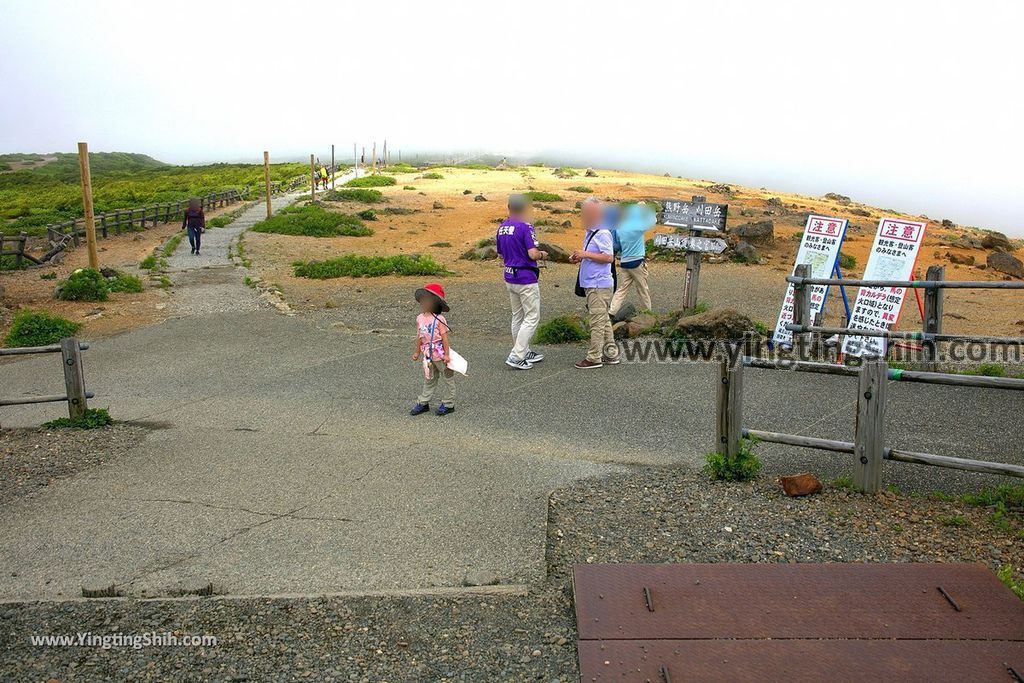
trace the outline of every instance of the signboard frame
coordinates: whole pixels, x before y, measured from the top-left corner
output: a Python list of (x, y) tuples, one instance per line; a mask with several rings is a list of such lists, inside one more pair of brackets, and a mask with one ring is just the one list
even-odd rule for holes
[(660, 221), (662, 225), (698, 231), (712, 231), (718, 233), (724, 233), (728, 217), (728, 204), (711, 203), (704, 201), (666, 199), (662, 201), (662, 213)]

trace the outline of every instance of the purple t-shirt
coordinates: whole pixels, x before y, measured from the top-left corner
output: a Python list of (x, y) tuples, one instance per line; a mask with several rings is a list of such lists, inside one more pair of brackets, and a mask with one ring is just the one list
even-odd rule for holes
[(538, 283), (538, 278), (537, 262), (529, 257), (528, 250), (534, 248), (539, 248), (533, 225), (528, 223), (509, 218), (498, 227), (496, 235), (496, 249), (503, 259), (504, 263), (504, 278), (507, 283), (520, 285)]

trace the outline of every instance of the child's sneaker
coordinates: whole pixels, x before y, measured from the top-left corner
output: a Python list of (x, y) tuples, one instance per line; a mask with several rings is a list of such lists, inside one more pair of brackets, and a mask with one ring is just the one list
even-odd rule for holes
[(526, 360), (531, 363), (536, 363), (540, 362), (544, 360), (544, 355), (533, 351), (529, 351), (526, 355)]
[(441, 404), (435, 413), (439, 416), (447, 415), (455, 410), (454, 406), (446, 406), (445, 404)]
[(515, 369), (522, 370), (527, 370), (532, 369), (533, 365), (530, 361), (526, 359), (520, 360), (516, 360), (510, 357), (504, 362), (509, 366)]
[(429, 404), (425, 403), (416, 403), (410, 412), (410, 415), (415, 416), (429, 411)]

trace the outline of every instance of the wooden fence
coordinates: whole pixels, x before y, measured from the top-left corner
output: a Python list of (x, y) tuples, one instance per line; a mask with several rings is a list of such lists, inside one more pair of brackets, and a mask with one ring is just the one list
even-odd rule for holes
[(0, 261), (5, 257), (13, 258), (13, 267), (17, 269), (21, 268), (25, 260), (29, 261), (36, 264), (41, 264), (40, 260), (26, 253), (26, 246), (28, 238), (25, 232), (17, 236), (7, 236), (0, 234)]
[(0, 357), (7, 356), (32, 354), (61, 353), (65, 382), (65, 393), (61, 394), (15, 398), (0, 398), (0, 406), (18, 405), (66, 401), (70, 418), (83, 416), (88, 407), (87, 399), (95, 397), (93, 393), (86, 391), (82, 363), (81, 351), (88, 349), (89, 345), (73, 337), (69, 337), (60, 340), (59, 344), (35, 347), (0, 348)]
[[(95, 220), (98, 237), (107, 238), (111, 233), (118, 235), (123, 232), (140, 230), (183, 218), (183, 214), (188, 205), (187, 199), (174, 202), (164, 203), (141, 207), (122, 209), (96, 215)], [(24, 252), (24, 242), (21, 243), (19, 255), (37, 264), (48, 261), (56, 254), (73, 246), (78, 247), (85, 234), (84, 218), (78, 218), (47, 226), (47, 238), (50, 245), (49, 251), (39, 259), (33, 258)], [(247, 186), (241, 190), (235, 189), (212, 193), (200, 197), (201, 207), (205, 210), (224, 207), (247, 199), (250, 190)], [(275, 182), (271, 184), (272, 195), (282, 191), (282, 182)]]
[[(732, 364), (726, 359), (721, 363), (717, 397), (716, 451), (731, 459), (740, 452), (742, 438), (753, 438), (764, 442), (853, 454), (853, 483), (864, 492), (876, 493), (881, 485), (881, 461), (885, 460), (950, 468), (975, 472), (1024, 477), (1024, 466), (888, 448), (884, 444), (884, 421), (888, 381), (896, 381), (1024, 391), (1024, 379), (965, 375), (889, 368), (884, 358), (872, 357), (864, 359), (860, 368), (825, 363), (801, 361), (780, 361), (744, 356), (742, 363)], [(794, 323), (786, 326), (794, 333), (794, 344), (806, 344), (808, 334), (869, 336), (922, 341), (930, 365), (937, 359), (935, 344), (946, 341), (962, 341), (998, 345), (1023, 345), (1024, 338), (942, 334), (941, 330), (943, 289), (1024, 289), (1024, 282), (1001, 281), (981, 282), (944, 281), (942, 267), (929, 268), (927, 281), (898, 281), (809, 278), (810, 266), (800, 264), (787, 280), (794, 285)], [(848, 442), (752, 429), (743, 426), (742, 392), (744, 367), (850, 376), (857, 378), (858, 386), (854, 442)], [(921, 332), (905, 332), (823, 327), (812, 324), (809, 289), (811, 285), (917, 288), (926, 290), (924, 328)]]

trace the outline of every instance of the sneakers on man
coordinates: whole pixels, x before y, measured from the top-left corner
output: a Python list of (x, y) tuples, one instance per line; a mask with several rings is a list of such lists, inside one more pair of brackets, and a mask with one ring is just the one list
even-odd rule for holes
[(617, 356), (613, 358), (603, 357), (601, 362), (605, 365), (616, 365), (620, 363), (620, 359)]
[(595, 362), (586, 359), (579, 361), (574, 364), (575, 368), (580, 369), (595, 369), (600, 368), (604, 365), (600, 362)]
[(529, 351), (526, 355), (525, 359), (531, 363), (536, 363), (540, 362), (544, 360), (544, 355), (533, 351)]
[(527, 370), (532, 369), (533, 365), (530, 361), (525, 359), (521, 360), (516, 360), (510, 357), (505, 360), (506, 365), (519, 370)]
[(442, 404), (437, 408), (436, 414), (439, 416), (447, 415), (455, 410), (454, 406), (449, 406)]
[(415, 416), (429, 411), (429, 404), (425, 403), (416, 403), (410, 411), (410, 415)]

